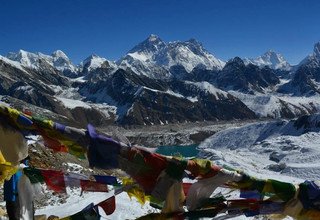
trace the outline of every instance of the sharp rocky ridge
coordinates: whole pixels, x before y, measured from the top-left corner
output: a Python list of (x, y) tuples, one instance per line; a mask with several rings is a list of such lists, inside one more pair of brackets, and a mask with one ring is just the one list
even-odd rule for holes
[(112, 61), (94, 54), (88, 57), (78, 65), (73, 64), (64, 52), (58, 50), (49, 55), (38, 52), (34, 53), (21, 50), (15, 53), (11, 52), (5, 56), (0, 56), (0, 94), (2, 99), (17, 104), (23, 102), (28, 108), (41, 109), (60, 115), (61, 119), (67, 117), (80, 125), (90, 122), (102, 126), (106, 124), (161, 124), (194, 121), (215, 120), (243, 120), (263, 117), (276, 118), (293, 118), (301, 115), (319, 112), (320, 106), (320, 42), (315, 44), (313, 52), (296, 66), (290, 65), (281, 54), (270, 51), (254, 59), (243, 59), (236, 57), (224, 62), (207, 51), (200, 42), (194, 39), (183, 41), (165, 42), (155, 35), (150, 35), (147, 39), (135, 46), (125, 55), (117, 61)]

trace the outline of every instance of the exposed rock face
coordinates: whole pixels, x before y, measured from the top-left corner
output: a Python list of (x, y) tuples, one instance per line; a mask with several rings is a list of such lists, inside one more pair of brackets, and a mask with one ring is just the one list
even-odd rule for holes
[(319, 54), (320, 48), (320, 42), (315, 44), (313, 54), (308, 56), (299, 64), (295, 73), (291, 81), (287, 83), (280, 87), (278, 91), (284, 93), (292, 94), (298, 96), (310, 96), (320, 94), (320, 52)]
[(246, 107), (241, 101), (229, 94), (216, 88), (207, 82), (198, 83), (176, 80), (162, 81), (130, 73), (120, 69), (109, 78), (104, 81), (92, 82), (88, 84), (84, 84), (80, 90), (89, 100), (97, 102), (106, 102), (111, 100), (122, 108), (118, 108), (118, 122), (122, 124), (151, 124), (172, 123), (189, 121), (241, 119), (242, 118), (250, 119), (255, 117), (255, 114)]
[(276, 85), (280, 82), (274, 71), (267, 67), (261, 69), (257, 66), (250, 64), (246, 66), (243, 61), (238, 56), (227, 63), (221, 72), (218, 73), (216, 81), (218, 87), (227, 90), (235, 90), (247, 93), (252, 93), (255, 91), (262, 92), (265, 88)]

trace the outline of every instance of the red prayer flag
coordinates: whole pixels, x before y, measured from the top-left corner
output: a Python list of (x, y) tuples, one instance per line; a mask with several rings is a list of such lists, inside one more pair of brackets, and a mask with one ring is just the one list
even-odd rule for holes
[(44, 140), (44, 142), (45, 146), (46, 146), (51, 149), (52, 149), (57, 152), (68, 152), (68, 151), (67, 147), (62, 144), (57, 140), (49, 137), (43, 132), (41, 134)]
[(108, 199), (103, 201), (96, 205), (99, 206), (104, 210), (104, 211), (107, 215), (111, 215), (115, 210), (116, 206), (115, 201), (115, 196), (113, 196), (109, 198)]
[(62, 171), (46, 170), (41, 170), (41, 173), (44, 178), (45, 182), (49, 189), (53, 190), (56, 192), (66, 192), (66, 187), (64, 178), (64, 174)]

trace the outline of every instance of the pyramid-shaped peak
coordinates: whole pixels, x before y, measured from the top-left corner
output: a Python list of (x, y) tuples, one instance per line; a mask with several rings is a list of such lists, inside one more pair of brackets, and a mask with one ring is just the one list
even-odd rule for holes
[(279, 53), (278, 53), (273, 50), (268, 50), (268, 51), (264, 53), (261, 57), (263, 57), (269, 59), (275, 59), (281, 61), (285, 61), (284, 57)]
[(238, 63), (242, 64), (243, 62), (243, 60), (239, 57), (237, 56), (233, 58), (228, 61), (227, 63)]
[(158, 35), (153, 34), (149, 35), (150, 36), (146, 39), (150, 42), (159, 41), (163, 41), (157, 36)]
[(190, 38), (190, 39), (185, 42), (188, 42), (193, 44), (197, 44), (201, 45), (201, 43), (197, 40), (194, 38)]
[(151, 34), (148, 38), (137, 45), (129, 51), (129, 53), (133, 53), (137, 52), (141, 53), (142, 52), (155, 52), (161, 49), (166, 45), (157, 35)]
[(104, 58), (103, 58), (94, 53), (92, 54), (85, 59), (85, 61), (89, 61), (95, 59), (106, 59)]
[(22, 49), (21, 48), (18, 52), (18, 54), (26, 54), (31, 52), (26, 51)]
[(236, 56), (237, 57), (232, 58), (229, 60), (227, 62), (225, 66), (225, 67), (236, 66), (243, 66), (245, 65), (244, 62), (240, 57)]
[(265, 55), (270, 54), (270, 55), (273, 54), (278, 54), (274, 51), (276, 50), (270, 49), (264, 53)]

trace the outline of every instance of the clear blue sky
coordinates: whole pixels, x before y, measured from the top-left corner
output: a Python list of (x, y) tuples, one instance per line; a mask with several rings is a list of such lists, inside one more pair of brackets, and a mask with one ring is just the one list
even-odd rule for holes
[(153, 33), (165, 41), (196, 39), (202, 43), (206, 49), (220, 59), (227, 60), (235, 56), (246, 57), (255, 57), (270, 49), (280, 52), (291, 63), (295, 64), (307, 55), (312, 52), (314, 43), (320, 41), (320, 1), (316, 0), (219, 0), (97, 0), (2, 0), (0, 8), (0, 54), (5, 56), (8, 52), (22, 49), (33, 52), (39, 51), (50, 55), (54, 50), (61, 49), (70, 57), (73, 62), (78, 63), (89, 55), (94, 53), (112, 60), (118, 59), (134, 46)]

